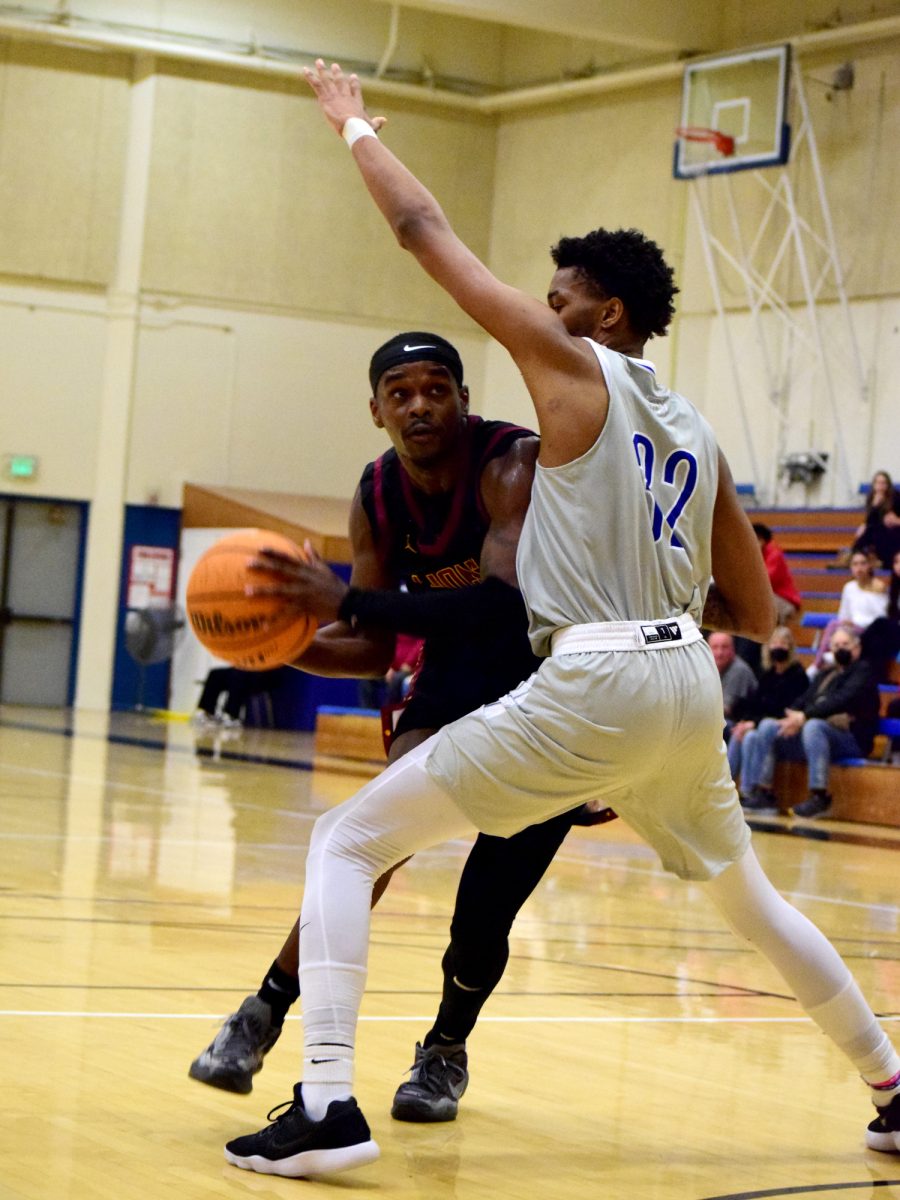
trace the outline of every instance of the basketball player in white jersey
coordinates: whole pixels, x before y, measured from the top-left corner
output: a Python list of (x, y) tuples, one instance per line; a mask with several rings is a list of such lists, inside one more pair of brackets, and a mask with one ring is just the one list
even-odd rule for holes
[(664, 864), (682, 878), (699, 880), (726, 919), (778, 969), (809, 1015), (849, 1058), (870, 1088), (877, 1111), (865, 1138), (870, 1149), (900, 1150), (900, 1061), (839, 955), (816, 927), (777, 894), (756, 862), (722, 742), (721, 692), (717, 671), (699, 624), (762, 641), (776, 621), (771, 593), (754, 534), (709, 426), (685, 399), (661, 386), (642, 355), (646, 340), (669, 325), (675, 288), (659, 248), (635, 230), (595, 232), (557, 245), (548, 307), (497, 280), (457, 238), (433, 197), (381, 143), (363, 107), (358, 80), (320, 62), (307, 75), (325, 118), (348, 143), (367, 187), (401, 243), (472, 318), (508, 349), (526, 381), (540, 424), (541, 446), (531, 505), (518, 550), (518, 575), (530, 615), (532, 644), (546, 658), (537, 673), (507, 697), (444, 728), (341, 806), (319, 818), (311, 841), (300, 927), (300, 977), (304, 1001), (305, 1071), (287, 1111), (264, 1130), (228, 1143), (225, 1157), (237, 1166), (281, 1175), (314, 1176), (371, 1162), (379, 1151), (352, 1095), (353, 1041), (366, 970), (370, 895), (374, 879), (404, 856), (475, 829), (505, 835), (596, 797), (610, 805), (657, 850)]

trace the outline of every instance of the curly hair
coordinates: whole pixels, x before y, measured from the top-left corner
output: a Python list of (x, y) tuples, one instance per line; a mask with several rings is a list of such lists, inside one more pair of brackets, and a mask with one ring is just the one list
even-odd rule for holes
[(664, 337), (675, 311), (673, 299), (679, 290), (673, 282), (673, 270), (668, 266), (658, 245), (636, 229), (607, 230), (600, 228), (582, 237), (563, 237), (550, 251), (557, 268), (573, 268), (601, 296), (619, 298), (627, 311), (629, 322), (634, 331), (645, 339), (655, 335)]

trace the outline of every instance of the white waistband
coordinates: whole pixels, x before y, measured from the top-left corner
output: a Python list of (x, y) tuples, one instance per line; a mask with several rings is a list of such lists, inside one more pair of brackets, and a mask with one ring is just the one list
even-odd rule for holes
[(607, 650), (623, 651), (663, 649), (690, 644), (702, 639), (702, 635), (692, 616), (687, 612), (676, 618), (658, 621), (604, 622), (569, 626), (556, 630), (551, 638), (552, 656)]

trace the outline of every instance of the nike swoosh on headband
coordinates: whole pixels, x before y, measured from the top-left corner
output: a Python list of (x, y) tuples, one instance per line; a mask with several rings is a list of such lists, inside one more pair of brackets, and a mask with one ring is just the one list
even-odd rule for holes
[(404, 344), (403, 348), (403, 352), (410, 352), (428, 349), (436, 349), (437, 347), (431, 344), (417, 345), (412, 345)]

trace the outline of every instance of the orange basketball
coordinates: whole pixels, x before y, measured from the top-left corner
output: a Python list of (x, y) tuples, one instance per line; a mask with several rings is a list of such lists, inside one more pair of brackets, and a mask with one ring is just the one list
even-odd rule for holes
[(222, 538), (204, 552), (195, 565), (188, 581), (186, 603), (192, 628), (199, 641), (215, 655), (246, 671), (266, 670), (292, 661), (307, 648), (318, 628), (315, 618), (302, 614), (278, 597), (246, 595), (246, 588), (275, 582), (275, 577), (267, 572), (249, 569), (249, 564), (266, 547), (305, 562), (306, 554), (284, 535), (260, 529), (243, 529)]

